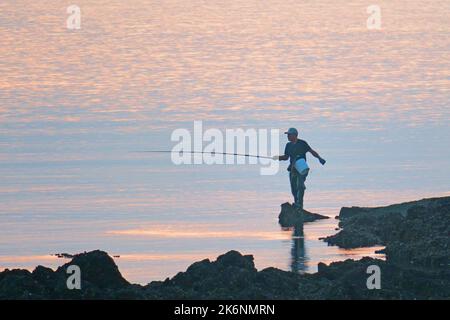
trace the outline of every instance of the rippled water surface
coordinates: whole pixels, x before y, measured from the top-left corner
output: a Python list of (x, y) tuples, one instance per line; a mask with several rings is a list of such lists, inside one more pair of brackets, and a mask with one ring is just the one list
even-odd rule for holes
[[(301, 134), (328, 162), (323, 168), (312, 159), (305, 201), (307, 209), (334, 217), (342, 206), (375, 206), (450, 193), (449, 103), (450, 93), (450, 7), (447, 1), (377, 1), (382, 10), (382, 31), (367, 30), (367, 1), (345, 0), (313, 1), (281, 0), (215, 1), (142, 1), (75, 1), (82, 13), (81, 30), (66, 29), (66, 6), (58, 0), (20, 1), (0, 1), (0, 268), (31, 267), (40, 264), (55, 266), (64, 262), (48, 254), (59, 252), (72, 253), (99, 248), (121, 257), (115, 260), (128, 280), (143, 283), (173, 275), (198, 259), (212, 258), (231, 249), (254, 255), (257, 268), (273, 266), (287, 270), (314, 272), (319, 261), (327, 262), (372, 255), (377, 248), (346, 250), (328, 246), (317, 238), (335, 233), (337, 221), (330, 219), (304, 225), (304, 238), (293, 230), (282, 230), (276, 221), (282, 203), (291, 200), (285, 163), (277, 175), (261, 177), (258, 165), (210, 166), (204, 165), (174, 166), (167, 154), (140, 154), (129, 151), (172, 148), (170, 136), (175, 128), (192, 129), (193, 120), (203, 120), (206, 128), (298, 128)], [(281, 150), (286, 137), (280, 136)]]

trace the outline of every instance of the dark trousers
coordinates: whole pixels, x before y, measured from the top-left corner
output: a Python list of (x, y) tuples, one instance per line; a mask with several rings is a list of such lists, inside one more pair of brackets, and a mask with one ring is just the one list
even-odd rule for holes
[(296, 205), (297, 206), (302, 209), (303, 209), (303, 203), (304, 193), (306, 188), (305, 183), (306, 178), (308, 174), (302, 175), (300, 175), (296, 169), (292, 168), (289, 175), (291, 188), (292, 195), (294, 196), (294, 201)]

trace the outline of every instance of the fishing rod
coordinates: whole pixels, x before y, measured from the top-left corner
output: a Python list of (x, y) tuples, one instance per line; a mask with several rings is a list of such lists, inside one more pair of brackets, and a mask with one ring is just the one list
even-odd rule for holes
[(197, 151), (179, 151), (159, 150), (146, 150), (142, 151), (135, 151), (133, 152), (144, 153), (178, 153), (201, 154), (226, 155), (239, 156), (250, 157), (267, 159), (271, 159), (273, 158), (268, 156), (254, 155), (249, 154), (229, 153), (217, 152), (211, 151), (213, 152)]

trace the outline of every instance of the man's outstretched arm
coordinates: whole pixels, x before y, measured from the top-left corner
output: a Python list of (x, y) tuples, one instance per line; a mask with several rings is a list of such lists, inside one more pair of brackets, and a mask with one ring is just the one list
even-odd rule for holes
[(274, 156), (273, 159), (276, 160), (284, 161), (289, 159), (289, 156), (287, 155), (283, 155), (279, 156)]
[(316, 151), (311, 148), (309, 151), (312, 155), (318, 159), (319, 159), (320, 162), (323, 166), (326, 162), (326, 160), (321, 157)]

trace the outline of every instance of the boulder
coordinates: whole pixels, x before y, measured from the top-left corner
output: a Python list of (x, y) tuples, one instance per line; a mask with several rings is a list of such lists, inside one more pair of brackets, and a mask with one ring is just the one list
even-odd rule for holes
[(322, 219), (328, 219), (329, 217), (314, 213), (304, 210), (302, 211), (296, 208), (291, 204), (286, 202), (281, 205), (281, 211), (278, 217), (279, 223), (282, 227), (292, 227), (301, 224), (305, 222), (311, 222)]
[(71, 261), (58, 268), (56, 272), (66, 274), (67, 268), (71, 265), (76, 265), (80, 268), (82, 276), (81, 278), (83, 282), (87, 282), (100, 289), (105, 289), (109, 288), (111, 289), (123, 287), (130, 284), (123, 278), (117, 266), (114, 261), (106, 252), (97, 250), (86, 253), (76, 254)]

